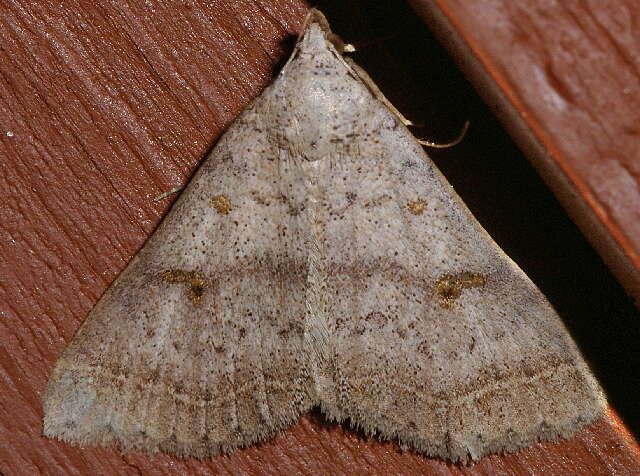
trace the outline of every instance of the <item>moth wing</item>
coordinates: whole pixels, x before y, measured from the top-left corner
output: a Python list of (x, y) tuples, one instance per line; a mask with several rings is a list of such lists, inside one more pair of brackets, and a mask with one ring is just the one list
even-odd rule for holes
[(327, 258), (324, 266), (331, 359), (327, 360), (319, 393), (325, 413), (338, 420), (349, 419), (356, 426), (386, 438), (398, 438), (402, 444), (429, 455), (455, 460), (477, 459), (488, 453), (517, 449), (538, 440), (569, 436), (601, 414), (605, 399), (555, 311), (539, 290), (488, 236), (406, 128), (356, 79), (342, 87), (361, 109), (343, 109), (336, 122), (352, 125), (351, 141), (327, 160), (322, 174), (328, 194), (322, 222), (326, 223), (322, 245)]
[(304, 197), (294, 165), (278, 158), (278, 149), (268, 132), (271, 95), (268, 90), (231, 126), (150, 239), (96, 305), (56, 365), (44, 400), (44, 434), (67, 441), (105, 445), (117, 440), (124, 449), (160, 450), (187, 456), (203, 457), (261, 440), (289, 424), (313, 404), (303, 344), (305, 315), (306, 255), (304, 215), (298, 213)]

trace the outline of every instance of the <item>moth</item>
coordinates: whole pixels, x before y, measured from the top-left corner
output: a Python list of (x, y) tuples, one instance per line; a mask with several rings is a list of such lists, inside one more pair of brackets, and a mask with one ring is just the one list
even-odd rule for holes
[(344, 422), (425, 455), (456, 461), (474, 460), (490, 453), (516, 450), (537, 441), (570, 436), (602, 415), (604, 395), (555, 311), (538, 289), (489, 237), (365, 74), (337, 49), (325, 17), (312, 9), (291, 57), (272, 84), (241, 114), (216, 145), (156, 231), (95, 306), (55, 366), (44, 400), (44, 434), (79, 445), (117, 445), (122, 448), (204, 458), (262, 441), (294, 423), (316, 405), (331, 421)]

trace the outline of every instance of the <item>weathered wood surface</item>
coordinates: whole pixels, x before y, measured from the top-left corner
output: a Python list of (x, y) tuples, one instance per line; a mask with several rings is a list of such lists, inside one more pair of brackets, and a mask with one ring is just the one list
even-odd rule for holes
[(582, 0), (530, 2), (526, 0), (410, 0), (416, 9), (438, 33), (443, 43), (449, 47), (483, 96), (501, 118), (504, 125), (533, 162), (569, 213), (640, 307), (640, 127), (640, 54), (640, 36), (635, 19), (640, 15), (640, 4), (632, 0)]
[[(171, 2), (122, 0), (52, 2), (21, 0), (0, 2), (0, 208), (0, 473), (5, 474), (532, 474), (635, 474), (640, 466), (638, 446), (614, 412), (570, 441), (540, 444), (511, 455), (489, 457), (472, 466), (460, 467), (421, 457), (324, 421), (316, 412), (267, 443), (208, 461), (180, 460), (164, 455), (121, 454), (115, 449), (77, 448), (41, 437), (41, 397), (53, 364), (95, 302), (153, 231), (174, 197), (155, 203), (153, 197), (185, 183), (203, 156), (227, 125), (271, 79), (300, 25), (307, 7), (298, 0), (257, 1)], [(465, 142), (454, 151), (434, 152), (434, 158), (486, 228), (554, 302), (596, 369), (620, 414), (627, 421), (638, 413), (634, 398), (628, 395), (638, 363), (631, 348), (639, 333), (628, 326), (637, 319), (630, 303), (520, 155), (466, 85), (428, 33), (407, 8), (367, 2), (320, 2), (338, 32), (362, 47), (357, 59), (405, 114), (426, 125), (417, 134), (443, 141), (456, 133), (462, 121), (469, 116), (475, 124)]]

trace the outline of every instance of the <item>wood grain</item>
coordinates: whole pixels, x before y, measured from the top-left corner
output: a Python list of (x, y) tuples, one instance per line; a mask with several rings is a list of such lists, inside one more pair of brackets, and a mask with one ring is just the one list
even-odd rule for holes
[[(512, 455), (487, 457), (473, 466), (461, 467), (422, 457), (325, 421), (316, 412), (266, 444), (207, 461), (180, 460), (163, 455), (121, 454), (115, 449), (77, 448), (41, 437), (41, 396), (53, 364), (95, 302), (153, 231), (174, 198), (154, 202), (155, 196), (185, 183), (205, 153), (228, 124), (272, 78), (302, 22), (307, 6), (296, 0), (213, 2), (73, 1), (67, 2), (8, 0), (0, 4), (0, 188), (4, 192), (0, 207), (0, 473), (9, 474), (479, 474), (634, 474), (640, 466), (640, 449), (614, 412), (570, 441), (540, 444)], [(614, 394), (625, 394), (630, 377), (607, 369), (637, 364), (623, 346), (602, 342), (601, 310), (616, 307), (621, 322), (631, 322), (630, 305), (513, 146), (489, 117), (470, 134), (466, 144), (456, 151), (432, 154), (485, 227), (551, 298)], [(447, 88), (465, 90), (464, 80), (440, 73), (452, 67), (437, 46), (430, 46), (428, 63), (418, 53), (434, 42), (406, 8), (377, 6), (371, 2), (319, 2), (342, 35), (364, 46), (357, 59), (373, 76), (394, 103), (426, 126), (418, 133), (437, 140), (454, 136), (462, 115), (488, 116), (482, 105), (466, 93), (446, 94)], [(422, 62), (438, 77), (430, 83), (424, 70), (411, 68)], [(634, 408), (618, 397), (616, 407), (631, 415)], [(576, 272), (577, 261), (586, 265), (575, 280), (566, 279)], [(585, 287), (594, 289), (585, 297), (578, 292)], [(502, 163), (500, 176), (491, 174)], [(396, 34), (391, 44), (383, 38)]]
[(416, 9), (438, 33), (507, 128), (559, 198), (569, 213), (640, 307), (640, 130), (638, 126), (640, 118), (640, 57), (637, 53), (640, 41), (635, 22), (640, 10), (638, 3), (631, 0), (616, 1), (574, 0), (559, 2), (548, 0), (533, 3), (522, 0), (485, 0), (473, 2), (458, 0), (411, 0)]

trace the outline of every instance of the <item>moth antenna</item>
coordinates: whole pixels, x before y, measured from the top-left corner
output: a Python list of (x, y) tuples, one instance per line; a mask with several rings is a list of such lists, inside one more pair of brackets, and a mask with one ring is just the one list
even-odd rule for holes
[(453, 147), (459, 144), (463, 140), (467, 133), (468, 129), (470, 125), (470, 121), (466, 120), (464, 124), (461, 131), (457, 137), (453, 141), (446, 143), (438, 143), (421, 139), (416, 139), (420, 144), (429, 147), (439, 149), (443, 149)]

